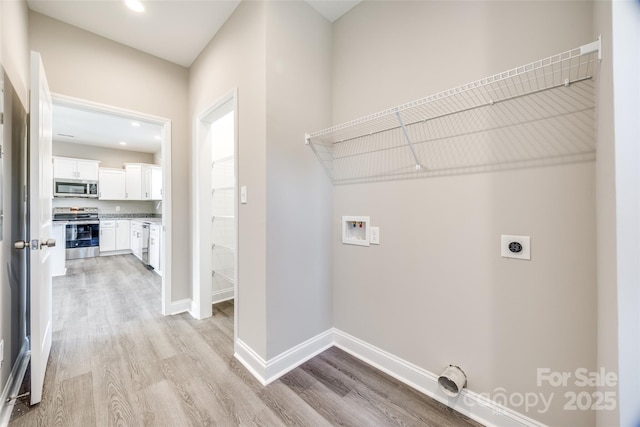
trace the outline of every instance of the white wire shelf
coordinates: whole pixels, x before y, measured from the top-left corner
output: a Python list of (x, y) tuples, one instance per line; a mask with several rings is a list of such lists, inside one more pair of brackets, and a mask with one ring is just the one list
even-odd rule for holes
[(594, 118), (595, 112), (595, 88), (594, 75), (602, 51), (599, 38), (595, 42), (448, 90), (342, 124), (305, 135), (305, 143), (309, 144), (334, 184), (345, 184), (385, 180), (415, 178), (446, 174), (467, 173), (592, 160), (595, 156)]

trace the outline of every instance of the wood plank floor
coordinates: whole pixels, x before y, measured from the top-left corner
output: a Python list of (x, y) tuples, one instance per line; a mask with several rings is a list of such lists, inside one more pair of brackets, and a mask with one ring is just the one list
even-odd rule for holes
[(68, 271), (66, 276), (54, 279), (54, 326), (52, 350), (45, 381), (43, 401), (32, 408), (19, 401), (14, 410), (9, 426), (245, 426), (328, 426), (478, 426), (478, 424), (335, 348), (328, 350), (266, 387), (261, 386), (233, 356), (233, 302), (215, 304), (213, 318), (199, 321), (187, 314), (165, 317), (160, 314), (160, 279), (131, 255), (117, 256), (67, 261)]

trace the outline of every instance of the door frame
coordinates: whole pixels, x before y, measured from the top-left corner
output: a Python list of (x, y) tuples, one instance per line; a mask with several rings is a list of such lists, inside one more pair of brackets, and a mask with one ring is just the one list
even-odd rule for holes
[(164, 235), (162, 239), (161, 254), (162, 276), (162, 296), (161, 311), (163, 315), (175, 314), (172, 308), (172, 267), (171, 263), (172, 255), (172, 219), (171, 215), (172, 209), (171, 164), (171, 151), (172, 143), (171, 120), (161, 117), (100, 103), (55, 93), (52, 93), (53, 104), (111, 114), (136, 120), (150, 122), (161, 126), (163, 130), (161, 143), (162, 151), (161, 165), (163, 169), (163, 184), (162, 217)]
[(239, 284), (238, 260), (239, 256), (239, 232), (238, 185), (239, 181), (238, 136), (238, 91), (237, 86), (195, 116), (193, 126), (192, 151), (192, 221), (193, 227), (192, 231), (193, 251), (192, 283), (193, 297), (192, 306), (190, 312), (192, 316), (198, 319), (203, 319), (212, 316), (212, 297), (211, 282), (207, 276), (203, 278), (201, 256), (205, 256), (201, 250), (201, 221), (208, 220), (201, 215), (199, 197), (201, 191), (200, 180), (200, 145), (207, 140), (208, 133), (203, 133), (206, 123), (210, 124), (206, 118), (231, 101), (234, 114), (234, 167), (235, 171), (234, 214), (235, 219), (234, 230), (235, 241), (234, 266), (235, 273), (234, 282), (234, 344), (237, 340), (238, 334), (238, 322), (240, 307), (238, 288)]

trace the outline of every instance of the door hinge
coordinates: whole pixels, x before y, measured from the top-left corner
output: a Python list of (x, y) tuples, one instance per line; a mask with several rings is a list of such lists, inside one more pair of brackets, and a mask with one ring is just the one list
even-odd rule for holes
[(4, 124), (4, 113), (2, 112), (0, 112), (0, 124)]
[(4, 154), (3, 149), (3, 147), (0, 143), (0, 159), (3, 158)]

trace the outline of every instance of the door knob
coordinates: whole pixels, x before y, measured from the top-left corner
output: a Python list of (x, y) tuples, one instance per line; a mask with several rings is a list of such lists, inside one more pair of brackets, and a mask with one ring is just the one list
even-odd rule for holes
[(30, 243), (22, 240), (18, 240), (20, 241), (16, 241), (14, 244), (15, 249), (21, 250), (26, 248), (29, 247), (30, 247)]
[(56, 240), (54, 239), (48, 239), (44, 242), (41, 242), (40, 244), (40, 248), (47, 247), (51, 248), (56, 246)]

